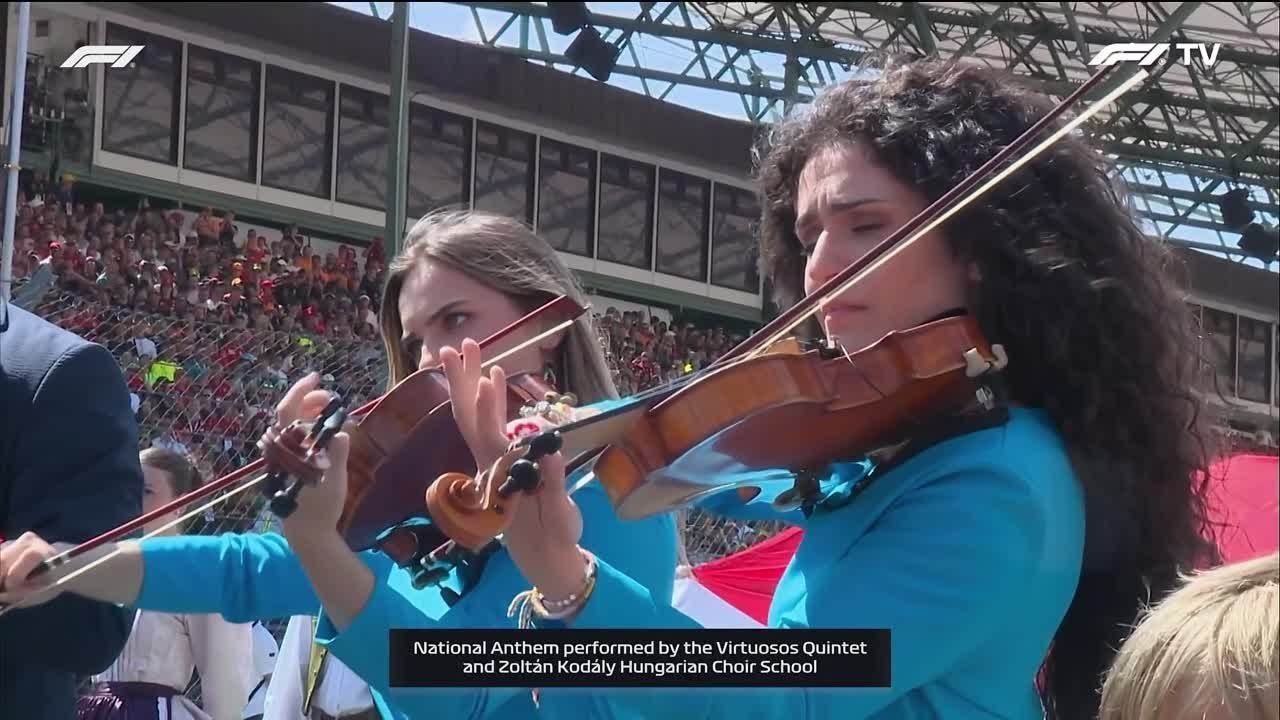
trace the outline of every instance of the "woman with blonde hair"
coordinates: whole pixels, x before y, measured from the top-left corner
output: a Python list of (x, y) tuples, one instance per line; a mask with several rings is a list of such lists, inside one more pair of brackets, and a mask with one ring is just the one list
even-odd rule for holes
[[(451, 606), (438, 588), (415, 590), (409, 573), (378, 552), (352, 553), (335, 529), (345, 495), (345, 473), (339, 480), (331, 469), (324, 482), (301, 493), (297, 510), (283, 523), (286, 534), (228, 535), (120, 543), (123, 551), (101, 570), (79, 576), (69, 589), (93, 598), (173, 612), (218, 612), (234, 622), (314, 614), (325, 600), (319, 634), (323, 643), (335, 613), (344, 627), (354, 621), (366, 631), (344, 634), (345, 650), (336, 654), (371, 687), (381, 717), (528, 718), (534, 709), (528, 693), (506, 688), (469, 688), (419, 692), (396, 699), (395, 714), (383, 700), (389, 689), (387, 627), (507, 628), (506, 603), (524, 582), (505, 547), (488, 558), (474, 583), (452, 576), (446, 584), (463, 586), (460, 600)], [(522, 223), (499, 215), (450, 210), (423, 217), (408, 233), (403, 250), (391, 265), (382, 305), (382, 337), (387, 350), (390, 385), (401, 381), (416, 369), (437, 365), (440, 348), (460, 343), (464, 337), (487, 337), (562, 294), (585, 306), (585, 293), (552, 248)], [(669, 601), (674, 587), (677, 531), (670, 515), (626, 524), (615, 518), (604, 491), (593, 485), (578, 495), (586, 516), (583, 542), (627, 569), (655, 595)], [(557, 389), (597, 406), (618, 396), (589, 317), (582, 317), (569, 328), (503, 359), (507, 373), (542, 372), (556, 380)], [(25, 578), (38, 561), (55, 553), (51, 547), (29, 539), (30, 552), (7, 571), (0, 603), (31, 598), (40, 585)], [(294, 384), (278, 408), (278, 423), (315, 414), (328, 398), (314, 374)], [(541, 328), (527, 327), (502, 344), (508, 348), (536, 336)], [(60, 576), (82, 565), (72, 561), (50, 576)], [(331, 444), (330, 457), (340, 457), (339, 448)], [(344, 433), (334, 443), (346, 444)]]
[(1280, 552), (1215, 568), (1187, 579), (1184, 585), (1148, 611), (1121, 647), (1103, 685), (1101, 720), (1219, 720), (1273, 720), (1280, 715)]

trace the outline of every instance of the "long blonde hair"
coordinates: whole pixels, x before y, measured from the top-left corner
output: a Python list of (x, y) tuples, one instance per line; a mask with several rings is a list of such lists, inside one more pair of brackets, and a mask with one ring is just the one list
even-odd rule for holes
[(1102, 695), (1100, 720), (1172, 720), (1176, 718), (1225, 717), (1247, 720), (1278, 717), (1280, 703), (1280, 554), (1272, 553), (1262, 557), (1216, 568), (1187, 580), (1183, 586), (1149, 611), (1121, 648), (1107, 676)]
[[(552, 247), (521, 222), (505, 216), (481, 211), (443, 210), (424, 215), (407, 234), (403, 249), (390, 263), (379, 312), (382, 339), (388, 362), (389, 386), (393, 386), (415, 371), (418, 362), (404, 351), (400, 341), (403, 330), (399, 309), (400, 292), (409, 273), (423, 260), (442, 263), (514, 299), (527, 313), (563, 294), (584, 307), (587, 301), (582, 287)], [(573, 392), (584, 404), (619, 397), (589, 312), (575, 322), (560, 345), (562, 361), (560, 384), (563, 390)]]

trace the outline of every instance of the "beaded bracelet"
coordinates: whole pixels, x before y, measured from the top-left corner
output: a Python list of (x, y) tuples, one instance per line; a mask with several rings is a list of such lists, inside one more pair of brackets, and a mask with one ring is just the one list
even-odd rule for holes
[(594, 555), (584, 550), (578, 549), (587, 563), (587, 574), (583, 589), (563, 599), (549, 600), (535, 587), (519, 594), (514, 598), (508, 612), (509, 618), (519, 612), (519, 629), (527, 629), (533, 627), (534, 616), (542, 620), (562, 620), (572, 616), (583, 607), (594, 591), (598, 568)]

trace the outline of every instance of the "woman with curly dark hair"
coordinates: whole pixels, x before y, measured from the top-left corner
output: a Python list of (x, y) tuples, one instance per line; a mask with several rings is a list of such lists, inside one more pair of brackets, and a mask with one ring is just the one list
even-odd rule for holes
[[(1166, 593), (1182, 571), (1214, 554), (1206, 540), (1204, 499), (1210, 455), (1199, 393), (1197, 340), (1188, 308), (1174, 283), (1169, 252), (1144, 234), (1112, 185), (1103, 156), (1069, 136), (859, 284), (823, 305), (819, 315), (825, 334), (852, 353), (888, 335), (960, 313), (974, 318), (984, 335), (1007, 350), (1008, 366), (991, 387), (1003, 401), (975, 409), (928, 441), (836, 465), (798, 512), (778, 513), (805, 525), (805, 537), (774, 596), (769, 625), (778, 628), (888, 627), (892, 630), (892, 688), (875, 690), (773, 689), (756, 692), (698, 690), (592, 695), (543, 690), (542, 713), (600, 711), (620, 717), (661, 717), (677, 706), (681, 718), (1064, 718), (1095, 718), (1102, 673), (1141, 605)], [(1053, 104), (1001, 73), (964, 65), (923, 61), (885, 68), (877, 77), (835, 85), (777, 129), (761, 161), (762, 265), (785, 307), (856, 261), (1042, 118)], [(540, 502), (524, 504), (505, 537), (533, 590), (526, 597), (534, 623), (580, 627), (695, 627), (692, 621), (571, 541), (579, 521), (554, 457), (543, 462)], [(483, 468), (506, 449), (494, 390), (503, 378), (460, 369), (476, 346), (468, 342), (461, 353), (442, 351), (458, 419)], [(759, 518), (760, 500), (754, 510), (719, 497), (716, 511)]]

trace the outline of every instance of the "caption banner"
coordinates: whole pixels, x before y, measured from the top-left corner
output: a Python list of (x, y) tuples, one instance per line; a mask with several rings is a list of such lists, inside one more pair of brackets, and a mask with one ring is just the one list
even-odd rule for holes
[(503, 630), (392, 630), (390, 638), (390, 682), (392, 687), (617, 687), (793, 687), (884, 688), (890, 686), (890, 630), (582, 630), (546, 629), (535, 631)]

